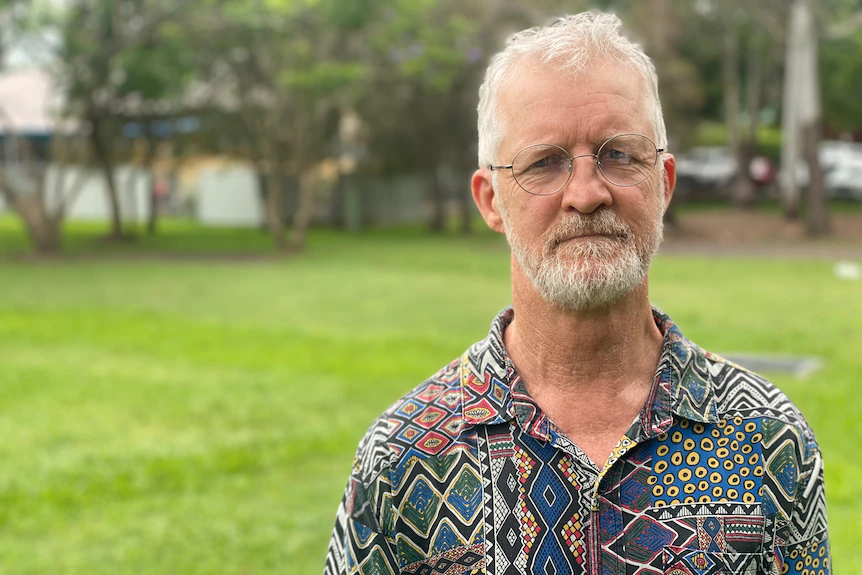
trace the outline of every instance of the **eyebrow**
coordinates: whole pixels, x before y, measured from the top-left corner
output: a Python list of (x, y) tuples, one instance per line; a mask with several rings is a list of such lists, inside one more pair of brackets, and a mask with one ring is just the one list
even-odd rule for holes
[(600, 134), (600, 136), (593, 142), (597, 147), (611, 138), (619, 135), (639, 133), (630, 128), (626, 129), (615, 126), (607, 130), (603, 130)]
[[(616, 136), (628, 134), (641, 134), (631, 128), (625, 129), (614, 126), (610, 129), (602, 130), (599, 136), (587, 140), (583, 140), (573, 143), (576, 145), (586, 143), (597, 150), (603, 143)], [(559, 146), (570, 152), (569, 147), (570, 143), (554, 139), (538, 141), (528, 145), (543, 143), (552, 144)]]

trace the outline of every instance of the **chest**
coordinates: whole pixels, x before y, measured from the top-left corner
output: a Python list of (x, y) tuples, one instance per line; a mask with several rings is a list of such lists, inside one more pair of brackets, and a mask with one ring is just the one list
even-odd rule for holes
[[(398, 502), (401, 538), (398, 543), (408, 553), (412, 544), (408, 533), (426, 534), (429, 549), (421, 553), (430, 558), (404, 565), (404, 573), (468, 573), (479, 565), (489, 574), (563, 574), (707, 573), (711, 575), (773, 573), (774, 510), (763, 502), (763, 453), (755, 447), (757, 435), (742, 428), (716, 434), (709, 427), (678, 429), (642, 444), (620, 441), (606, 467), (599, 471), (579, 448), (564, 439), (542, 440), (508, 423), (489, 427), (479, 437), (476, 453), (454, 464), (450, 481), (429, 481), (424, 491), (406, 489)], [(440, 500), (431, 512), (434, 499)]]
[(553, 426), (574, 442), (583, 453), (599, 468), (603, 466), (621, 438), (642, 413), (653, 381), (648, 380), (624, 397), (607, 397), (547, 396), (542, 391), (529, 398), (535, 402), (541, 412)]

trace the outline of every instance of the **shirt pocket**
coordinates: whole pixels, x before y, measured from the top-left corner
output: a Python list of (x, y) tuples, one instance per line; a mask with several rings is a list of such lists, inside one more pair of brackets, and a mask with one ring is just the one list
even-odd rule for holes
[(771, 560), (771, 554), (757, 553), (713, 552), (674, 546), (665, 546), (663, 550), (663, 575), (772, 575), (774, 571)]
[(684, 545), (690, 548), (719, 553), (742, 554), (755, 554), (760, 553), (764, 550), (765, 538), (765, 517), (755, 515), (694, 516), (698, 509), (692, 509), (681, 506), (677, 511), (687, 515), (665, 522), (666, 526), (677, 533), (684, 534), (693, 533), (693, 539)]

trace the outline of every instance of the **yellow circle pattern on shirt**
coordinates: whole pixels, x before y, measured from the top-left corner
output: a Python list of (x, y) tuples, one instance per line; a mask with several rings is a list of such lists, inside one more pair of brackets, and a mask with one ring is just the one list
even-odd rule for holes
[(827, 548), (825, 543), (819, 542), (816, 542), (792, 549), (786, 558), (782, 573), (789, 573), (791, 569), (800, 575), (826, 575), (829, 571), (830, 560), (827, 554)]
[(711, 424), (679, 422), (667, 433), (660, 435), (653, 456), (652, 466), (653, 474), (648, 482), (652, 491), (653, 506), (676, 505), (687, 502), (703, 503), (736, 501), (749, 504), (759, 501), (764, 470), (761, 449), (760, 419), (744, 420), (739, 417)]

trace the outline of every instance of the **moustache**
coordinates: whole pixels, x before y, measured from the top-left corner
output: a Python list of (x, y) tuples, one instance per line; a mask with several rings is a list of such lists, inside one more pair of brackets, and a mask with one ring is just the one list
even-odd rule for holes
[(633, 234), (630, 227), (612, 211), (608, 209), (602, 209), (589, 215), (577, 213), (562, 221), (558, 227), (549, 232), (546, 243), (547, 248), (554, 249), (564, 242), (574, 238), (591, 235), (598, 235), (607, 236), (625, 242), (631, 241)]

